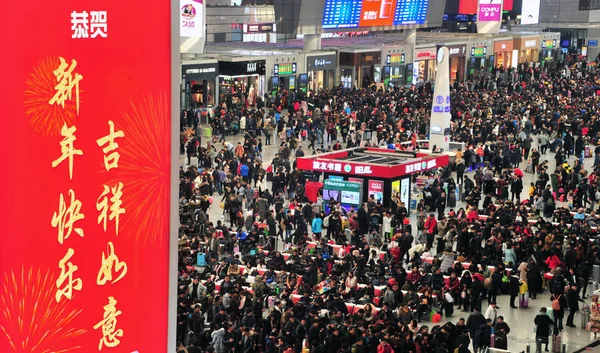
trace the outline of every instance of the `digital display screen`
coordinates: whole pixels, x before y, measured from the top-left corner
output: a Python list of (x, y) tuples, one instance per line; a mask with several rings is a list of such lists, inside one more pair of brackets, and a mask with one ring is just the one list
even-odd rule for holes
[(323, 19), (323, 29), (330, 29), (353, 28), (362, 27), (376, 27), (410, 25), (420, 25), (425, 24), (429, 2), (429, 0), (325, 0), (325, 7)]

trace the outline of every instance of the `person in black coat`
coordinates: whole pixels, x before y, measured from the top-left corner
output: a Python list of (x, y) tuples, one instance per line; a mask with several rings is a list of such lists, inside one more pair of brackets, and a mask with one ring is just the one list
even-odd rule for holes
[(569, 307), (569, 314), (567, 318), (567, 321), (566, 326), (572, 327), (576, 327), (573, 322), (574, 316), (577, 311), (579, 311), (579, 304), (577, 291), (577, 287), (575, 286), (569, 286), (569, 288), (566, 295), (567, 296), (566, 300)]
[(476, 336), (476, 334), (479, 328), (486, 323), (486, 320), (482, 313), (478, 311), (475, 311), (468, 317), (466, 325), (467, 326), (469, 331), (469, 335), (475, 346), (475, 342), (477, 341)]
[(527, 266), (527, 280), (528, 288), (530, 295), (531, 299), (536, 299), (537, 293), (539, 292), (542, 282), (539, 268), (535, 261), (531, 260)]
[(519, 286), (520, 288), (519, 277), (515, 274), (514, 274), (510, 276), (509, 281), (509, 287), (510, 303), (510, 307), (513, 308), (517, 308), (514, 303), (515, 299), (518, 297), (519, 293)]
[(534, 323), (536, 326), (535, 332), (536, 334), (536, 353), (541, 353), (541, 347), (542, 343), (545, 343), (545, 351), (548, 351), (548, 345), (549, 341), (548, 337), (551, 335), (550, 328), (553, 324), (552, 320), (547, 314), (547, 310), (544, 306), (535, 318)]

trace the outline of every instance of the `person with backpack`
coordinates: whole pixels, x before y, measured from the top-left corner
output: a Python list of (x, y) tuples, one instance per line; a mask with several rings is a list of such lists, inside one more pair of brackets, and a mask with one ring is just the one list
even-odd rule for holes
[(553, 294), (551, 297), (552, 302), (551, 307), (553, 311), (554, 325), (558, 330), (563, 331), (563, 322), (565, 307), (567, 306), (567, 302), (563, 294), (561, 293), (559, 294)]
[(504, 320), (503, 316), (498, 316), (496, 324), (494, 326), (495, 341), (494, 342), (494, 348), (506, 350), (508, 349), (508, 344), (507, 337), (511, 330), (508, 324)]
[(476, 333), (475, 339), (473, 341), (474, 352), (485, 352), (486, 348), (490, 347), (491, 343), (492, 329), (492, 319), (486, 319), (485, 323), (481, 325), (478, 329)]
[(473, 313), (469, 316), (467, 320), (466, 325), (469, 331), (469, 337), (473, 342), (473, 351), (476, 352), (479, 345), (478, 334), (479, 328), (486, 323), (486, 320), (482, 313), (476, 309), (475, 309)]

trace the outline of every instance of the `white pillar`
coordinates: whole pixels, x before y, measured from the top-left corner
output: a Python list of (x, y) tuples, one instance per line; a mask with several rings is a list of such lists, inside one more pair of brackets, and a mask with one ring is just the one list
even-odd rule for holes
[(320, 50), (321, 48), (321, 35), (319, 34), (315, 34), (311, 35), (304, 35), (304, 46), (303, 46), (305, 51), (311, 51)]

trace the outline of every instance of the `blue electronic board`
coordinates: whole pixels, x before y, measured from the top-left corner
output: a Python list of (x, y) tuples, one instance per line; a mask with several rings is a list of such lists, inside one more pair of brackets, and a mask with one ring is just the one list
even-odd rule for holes
[(426, 22), (429, 0), (325, 0), (325, 4), (323, 20), (323, 29), (330, 29), (357, 28), (372, 27), (385, 27), (409, 25), (422, 25)]

